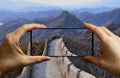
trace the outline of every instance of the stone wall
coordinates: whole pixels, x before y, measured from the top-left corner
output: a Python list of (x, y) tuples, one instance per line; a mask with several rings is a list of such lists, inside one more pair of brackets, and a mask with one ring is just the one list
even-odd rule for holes
[[(58, 58), (58, 62), (62, 71), (62, 73), (64, 77), (65, 78), (97, 78), (91, 74), (88, 73), (75, 67), (67, 57), (58, 57), (57, 60)], [(71, 53), (65, 46), (62, 40), (62, 38), (60, 38), (61, 40), (59, 44), (59, 48), (60, 47), (62, 51), (61, 51), (63, 55), (70, 56), (78, 56), (76, 55)]]
[[(95, 78), (95, 76), (93, 76), (93, 75), (86, 72), (75, 67), (67, 57), (58, 57), (57, 60), (59, 66), (60, 66), (62, 73), (64, 77), (65, 78)], [(60, 38), (59, 47), (61, 49), (62, 55), (66, 56), (64, 55), (69, 56), (78, 56), (76, 55), (71, 53), (65, 46), (62, 40), (62, 38)], [(32, 67), (31, 66), (27, 66), (26, 68), (25, 66), (21, 74), (18, 78), (30, 78)], [(46, 43), (43, 54), (44, 56), (47, 52), (47, 44), (48, 46), (47, 41), (46, 39)], [(30, 51), (28, 51), (28, 55), (30, 55)]]

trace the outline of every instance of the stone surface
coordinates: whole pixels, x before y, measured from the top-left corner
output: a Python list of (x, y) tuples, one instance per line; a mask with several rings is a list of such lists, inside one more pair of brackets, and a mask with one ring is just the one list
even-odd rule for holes
[[(37, 64), (33, 65), (32, 70), (32, 74), (31, 72), (32, 76), (31, 78), (63, 78), (62, 75), (61, 70), (57, 62), (57, 61), (56, 57), (52, 57), (50, 61)], [(54, 40), (48, 45), (50, 46), (48, 50), (48, 53), (52, 55), (54, 55), (56, 53), (60, 53), (60, 51), (58, 47), (59, 41), (61, 40), (57, 39), (55, 40)]]
[[(33, 65), (31, 68), (32, 69), (31, 76), (30, 78), (95, 78), (94, 76), (84, 71), (82, 71), (74, 66), (71, 62), (67, 57), (51, 57), (51, 60), (47, 62), (43, 62), (38, 64)], [(47, 51), (48, 51), (48, 55), (57, 56), (55, 55), (60, 55), (60, 56), (64, 55), (67, 49), (64, 45), (63, 41), (62, 43), (61, 40), (63, 39), (59, 38), (61, 39), (56, 39), (54, 40), (48, 45), (49, 47)], [(68, 51), (68, 55), (70, 54), (71, 56), (71, 52)], [(64, 46), (64, 49), (63, 47)]]

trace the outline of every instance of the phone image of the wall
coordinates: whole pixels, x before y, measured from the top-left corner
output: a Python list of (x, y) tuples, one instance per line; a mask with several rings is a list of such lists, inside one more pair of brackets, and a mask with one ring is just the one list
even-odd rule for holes
[[(33, 39), (32, 43), (33, 45), (32, 49), (33, 49), (32, 51), (35, 55), (38, 51), (41, 55), (55, 57), (59, 56), (63, 57), (61, 56), (77, 56), (81, 57), (87, 55), (91, 55), (92, 53), (92, 46), (93, 48), (92, 39), (92, 34), (89, 30), (85, 29), (77, 28), (45, 28), (47, 29), (33, 30), (32, 33), (32, 41)], [(41, 52), (43, 53), (39, 52), (42, 50), (39, 50), (39, 49), (44, 47), (43, 51)], [(38, 45), (39, 44), (36, 43), (40, 43), (41, 42), (41, 44)], [(38, 48), (37, 45), (40, 46)]]

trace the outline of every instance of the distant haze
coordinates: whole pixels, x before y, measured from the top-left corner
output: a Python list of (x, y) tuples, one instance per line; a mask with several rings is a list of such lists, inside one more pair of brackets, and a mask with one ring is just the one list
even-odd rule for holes
[(71, 9), (86, 8), (98, 8), (103, 7), (116, 8), (120, 7), (119, 2), (120, 4), (120, 0), (0, 0), (0, 9), (4, 10), (8, 10), (13, 9), (13, 10), (18, 9), (29, 7), (50, 7), (48, 6), (54, 7), (58, 7), (64, 9)]
[(4, 25), (2, 24), (4, 23), (0, 23), (0, 26)]

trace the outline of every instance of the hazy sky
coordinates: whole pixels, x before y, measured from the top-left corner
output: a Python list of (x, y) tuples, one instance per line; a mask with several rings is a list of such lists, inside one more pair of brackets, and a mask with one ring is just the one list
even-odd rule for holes
[(84, 7), (89, 7), (87, 8), (92, 7), (92, 8), (101, 7), (120, 7), (120, 0), (0, 0), (0, 8), (9, 8), (16, 9), (26, 7), (38, 6), (42, 5), (46, 4), (44, 5), (49, 5), (56, 6), (64, 8), (65, 7), (79, 7), (83, 8)]

